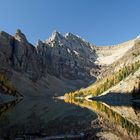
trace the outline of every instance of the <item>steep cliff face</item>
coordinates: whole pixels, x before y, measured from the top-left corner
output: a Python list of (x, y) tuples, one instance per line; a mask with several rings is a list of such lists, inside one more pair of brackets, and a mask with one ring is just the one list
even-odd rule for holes
[(19, 30), (18, 29), (15, 35), (16, 36), (12, 36), (4, 32), (1, 32), (0, 35), (0, 54), (1, 52), (0, 59), (0, 69), (4, 71), (6, 70), (10, 71), (14, 70), (22, 73), (26, 73), (29, 77), (34, 78), (36, 79), (40, 74), (40, 68), (38, 56), (36, 51), (35, 47), (28, 42), (24, 34)]
[(92, 82), (90, 81), (95, 82), (98, 77), (102, 77), (111, 73), (115, 71), (115, 69), (119, 68), (123, 65), (127, 64), (128, 59), (129, 62), (135, 58), (132, 52), (136, 53), (135, 45), (137, 40), (139, 40), (139, 38), (114, 46), (101, 47), (97, 47), (89, 43), (82, 39), (78, 36), (69, 33), (62, 35), (58, 32), (54, 32), (48, 40), (44, 41), (39, 40), (36, 46), (34, 46), (27, 40), (25, 35), (18, 29), (15, 35), (13, 36), (5, 32), (0, 32), (0, 72), (6, 75), (9, 80), (15, 85), (20, 92), (27, 93), (51, 93), (55, 94), (58, 92), (62, 94), (68, 91), (75, 90), (78, 88), (85, 87)]
[(35, 78), (42, 76), (43, 74), (47, 74), (47, 72), (52, 75), (59, 77), (64, 77), (70, 79), (88, 79), (92, 76), (90, 72), (91, 68), (98, 69), (98, 67), (94, 62), (96, 57), (95, 48), (91, 45), (78, 37), (70, 33), (66, 34), (66, 36), (62, 36), (59, 32), (54, 32), (50, 38), (46, 41), (45, 42), (39, 41), (38, 42), (37, 46), (35, 47), (28, 42), (24, 34), (19, 30), (18, 29), (14, 37), (4, 32), (1, 32), (0, 37), (0, 53), (2, 53), (1, 58), (1, 62), (2, 62), (9, 67), (11, 67), (17, 71), (25, 73), (27, 73), (30, 77)]
[(11, 45), (14, 39), (13, 37), (8, 34), (4, 32), (0, 32), (0, 63), (1, 61), (0, 65), (0, 69), (2, 69), (9, 66), (10, 64), (10, 59), (12, 55), (12, 49)]
[[(0, 32), (0, 72), (7, 74), (8, 79), (12, 81), (20, 91), (21, 86), (23, 91), (22, 83), (29, 84), (31, 89), (32, 82), (36, 82), (36, 83), (40, 82), (43, 78), (47, 78), (53, 81), (49, 76), (54, 76), (63, 83), (66, 83), (63, 81), (69, 80), (70, 88), (77, 80), (81, 80), (78, 86), (79, 88), (80, 83), (84, 81), (87, 83), (81, 86), (87, 85), (91, 81), (95, 81), (96, 77), (98, 73), (99, 69), (98, 65), (95, 64), (96, 56), (95, 47), (89, 43), (83, 40), (79, 37), (69, 33), (64, 36), (57, 32), (54, 32), (50, 38), (46, 41), (38, 41), (37, 46), (34, 46), (28, 42), (25, 35), (18, 29), (15, 35), (13, 36), (5, 32)], [(56, 82), (48, 84), (52, 85)], [(23, 77), (22, 80), (19, 78)], [(14, 79), (19, 79), (18, 81)], [(29, 90), (24, 90), (27, 92)], [(62, 87), (65, 87), (64, 84)], [(69, 90), (68, 86), (66, 86)], [(51, 92), (51, 90), (48, 91)]]
[[(84, 41), (78, 37), (70, 33), (69, 33), (64, 36), (57, 32), (54, 32), (50, 38), (45, 42), (38, 41), (37, 49), (39, 56), (42, 60), (42, 65), (45, 71), (46, 73), (46, 71), (50, 74), (54, 75), (58, 77), (63, 77), (74, 80), (77, 79), (89, 79), (92, 77), (92, 73), (91, 72), (92, 68), (97, 69), (98, 69), (98, 66), (94, 63), (96, 56), (95, 49), (88, 43)], [(92, 59), (91, 57), (92, 54)]]

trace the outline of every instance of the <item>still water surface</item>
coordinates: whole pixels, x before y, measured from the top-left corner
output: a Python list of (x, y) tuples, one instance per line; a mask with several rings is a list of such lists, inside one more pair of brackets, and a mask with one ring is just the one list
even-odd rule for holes
[[(0, 105), (0, 137), (6, 139), (13, 139), (16, 137), (30, 136), (39, 137), (55, 136), (64, 135), (78, 135), (82, 133), (86, 134), (88, 130), (92, 130), (94, 124), (92, 122), (98, 118), (103, 118), (102, 121), (105, 120), (104, 123), (108, 121), (108, 126), (105, 127), (110, 127), (107, 131), (110, 131), (111, 127), (122, 134), (126, 135), (132, 139), (139, 139), (140, 131), (140, 114), (138, 108), (131, 105), (115, 106), (108, 105), (104, 103), (94, 101), (80, 100), (75, 99), (71, 100), (59, 100), (40, 98), (25, 98), (21, 100), (16, 100)], [(97, 129), (93, 128), (93, 133)], [(98, 130), (103, 131), (104, 129), (100, 129)], [(99, 125), (97, 122), (95, 125)]]
[(21, 136), (25, 134), (28, 135), (39, 135), (52, 136), (64, 134), (77, 134), (83, 131), (87, 128), (90, 127), (91, 120), (97, 119), (97, 115), (91, 111), (85, 108), (81, 108), (81, 107), (65, 103), (64, 101), (60, 100), (49, 99), (39, 98), (28, 98), (26, 99), (21, 100), (17, 100), (10, 102), (6, 103), (0, 106), (0, 136), (5, 138), (6, 139), (10, 139), (15, 137), (16, 136)]

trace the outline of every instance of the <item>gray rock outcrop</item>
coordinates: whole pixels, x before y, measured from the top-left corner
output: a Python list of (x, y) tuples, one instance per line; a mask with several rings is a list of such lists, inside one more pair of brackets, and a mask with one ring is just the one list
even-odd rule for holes
[[(42, 60), (42, 64), (46, 71), (50, 74), (54, 75), (58, 77), (64, 77), (66, 78), (75, 80), (76, 79), (88, 79), (92, 77), (90, 73), (90, 70), (93, 68), (97, 69), (97, 67), (94, 62), (95, 60), (95, 53), (93, 53), (96, 50), (90, 44), (84, 41), (78, 37), (70, 33), (65, 36), (63, 36), (59, 33), (58, 32), (54, 32), (50, 38), (47, 41), (43, 42), (39, 41), (37, 45), (37, 49), (39, 56)], [(93, 56), (91, 59), (91, 53)]]
[[(5, 32), (0, 32), (0, 72), (5, 73), (10, 80), (11, 78), (13, 73), (19, 73), (21, 76), (26, 77), (25, 79), (29, 78), (30, 80), (35, 82), (39, 81), (43, 78), (49, 76), (49, 75), (54, 76), (59, 79), (76, 80), (87, 81), (88, 83), (91, 79), (93, 82), (96, 78), (96, 75), (99, 68), (95, 63), (96, 58), (95, 47), (89, 43), (83, 40), (79, 37), (70, 33), (69, 33), (64, 36), (57, 32), (54, 32), (50, 38), (46, 41), (43, 41), (39, 40), (36, 46), (34, 46), (28, 42), (28, 41), (25, 35), (18, 29), (15, 35), (13, 36)], [(19, 84), (18, 82), (13, 80), (15, 84), (15, 86)], [(26, 83), (30, 83), (29, 81)]]

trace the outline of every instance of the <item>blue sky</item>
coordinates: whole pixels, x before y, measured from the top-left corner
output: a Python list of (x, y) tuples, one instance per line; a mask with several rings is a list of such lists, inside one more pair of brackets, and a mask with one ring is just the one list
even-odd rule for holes
[(11, 34), (14, 34), (17, 28), (20, 28), (26, 35), (29, 41), (34, 44), (36, 43), (38, 39), (45, 40), (51, 35), (54, 30), (56, 30), (63, 34), (67, 32), (71, 32), (80, 36), (90, 42), (96, 45), (107, 45), (116, 44), (133, 38), (140, 34), (140, 0), (0, 0), (0, 30), (3, 30)]

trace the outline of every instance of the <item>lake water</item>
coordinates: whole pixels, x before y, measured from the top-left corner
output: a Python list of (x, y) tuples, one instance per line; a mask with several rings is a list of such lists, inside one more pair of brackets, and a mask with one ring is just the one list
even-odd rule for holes
[(26, 137), (26, 139), (31, 138), (43, 138), (51, 136), (57, 136), (74, 135), (74, 136), (82, 134), (87, 134), (91, 136), (98, 132), (103, 131), (114, 133), (110, 130), (116, 131), (115, 135), (124, 135), (124, 138), (139, 139), (140, 131), (140, 117), (139, 108), (129, 105), (118, 106), (114, 106), (108, 105), (104, 103), (94, 101), (80, 100), (75, 99), (71, 100), (60, 100), (40, 98), (36, 97), (37, 98), (25, 98), (21, 100), (17, 100), (6, 103), (0, 106), (0, 137), (7, 140), (9, 139), (11, 140), (17, 138), (22, 138)]
[(68, 104), (61, 100), (57, 100), (40, 98), (28, 98), (26, 99), (21, 100), (17, 100), (5, 104), (0, 106), (0, 135), (1, 137), (5, 137), (5, 139), (11, 139), (15, 137), (16, 136), (20, 137), (24, 134), (29, 135), (42, 135), (53, 136), (63, 134), (77, 134), (83, 131), (90, 126), (91, 120), (97, 119), (97, 115), (91, 111), (85, 108), (82, 108), (74, 105)]

